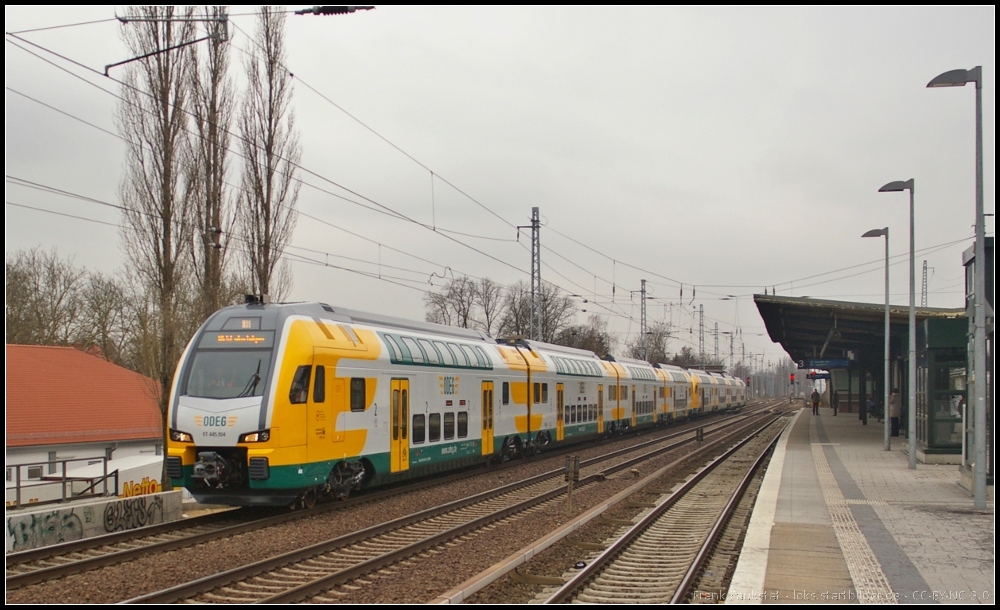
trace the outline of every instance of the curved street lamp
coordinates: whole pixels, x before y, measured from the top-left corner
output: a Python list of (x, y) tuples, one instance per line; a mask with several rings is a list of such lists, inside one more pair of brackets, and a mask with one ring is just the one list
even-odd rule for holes
[(897, 192), (908, 190), (910, 194), (910, 250), (909, 322), (908, 326), (909, 342), (908, 373), (908, 411), (907, 426), (908, 448), (908, 469), (916, 469), (916, 336), (915, 313), (915, 275), (914, 210), (914, 179), (903, 181), (893, 181), (880, 188), (878, 192)]
[(973, 484), (974, 508), (980, 510), (987, 508), (986, 488), (986, 398), (985, 311), (987, 302), (985, 283), (985, 224), (983, 194), (982, 93), (982, 69), (980, 65), (969, 70), (959, 69), (942, 73), (928, 83), (927, 88), (963, 86), (970, 82), (975, 84), (976, 92), (975, 120), (976, 124), (976, 220), (974, 278), (974, 326), (972, 380), (973, 399), (968, 403), (973, 405), (974, 449), (974, 461)]
[(891, 448), (890, 433), (890, 421), (888, 408), (890, 396), (890, 304), (889, 277), (889, 228), (870, 230), (863, 234), (863, 238), (885, 236), (885, 303), (884, 326), (884, 386), (883, 409), (884, 435), (884, 450), (889, 452)]

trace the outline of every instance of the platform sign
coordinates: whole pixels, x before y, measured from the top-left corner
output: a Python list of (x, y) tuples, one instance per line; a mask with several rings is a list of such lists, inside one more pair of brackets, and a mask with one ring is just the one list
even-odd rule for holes
[(827, 380), (831, 379), (831, 374), (828, 372), (810, 372), (807, 376), (808, 379), (813, 380), (820, 380), (824, 379)]
[(846, 359), (818, 359), (815, 358), (811, 359), (799, 360), (797, 364), (799, 369), (823, 369), (827, 370), (832, 369), (846, 369), (850, 367), (850, 360)]

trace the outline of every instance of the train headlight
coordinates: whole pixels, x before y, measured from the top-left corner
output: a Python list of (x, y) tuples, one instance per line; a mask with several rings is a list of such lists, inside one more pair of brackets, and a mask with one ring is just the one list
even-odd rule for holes
[(179, 442), (186, 442), (190, 443), (193, 442), (193, 438), (191, 434), (184, 432), (176, 430), (170, 429), (170, 437), (172, 441)]
[(238, 441), (240, 443), (244, 443), (267, 442), (270, 438), (270, 431), (268, 430), (259, 431), (241, 435)]

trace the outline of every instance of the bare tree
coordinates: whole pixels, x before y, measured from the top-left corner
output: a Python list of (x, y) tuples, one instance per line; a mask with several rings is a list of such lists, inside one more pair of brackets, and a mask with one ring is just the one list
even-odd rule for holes
[[(554, 342), (561, 331), (569, 325), (575, 314), (575, 305), (571, 298), (565, 296), (559, 288), (552, 284), (543, 282), (541, 288), (541, 341)], [(504, 301), (503, 312), (500, 317), (500, 333), (509, 336), (528, 336), (530, 332), (530, 288), (526, 282), (521, 281), (508, 288)]]
[[(129, 20), (122, 27), (122, 34), (128, 48), (137, 59), (126, 66), (122, 79), (122, 94), (116, 119), (127, 149), (124, 174), (119, 189), (125, 220), (122, 239), (129, 263), (148, 300), (146, 308), (139, 309), (141, 324), (137, 328), (134, 364), (156, 384), (149, 391), (158, 401), (164, 417), (164, 446), (166, 442), (166, 407), (171, 383), (187, 329), (179, 319), (190, 272), (192, 185), (190, 178), (192, 155), (188, 134), (190, 47), (181, 45), (194, 39), (193, 8), (186, 8), (178, 16), (173, 7), (141, 6), (128, 9)], [(170, 487), (164, 471), (164, 488)]]
[(501, 285), (488, 278), (483, 278), (475, 284), (474, 300), (482, 316), (479, 322), (485, 332), (493, 336), (493, 331), (498, 330), (503, 303), (503, 289)]
[(606, 320), (595, 314), (589, 317), (587, 324), (572, 325), (564, 328), (556, 337), (553, 343), (592, 351), (598, 355), (603, 356), (612, 353), (616, 346), (617, 341), (607, 330), (608, 324)]
[(108, 276), (98, 273), (90, 273), (82, 289), (83, 308), (81, 341), (87, 348), (96, 347), (102, 357), (109, 361), (122, 366), (134, 367), (133, 359), (128, 350), (134, 339), (135, 308), (128, 289), (123, 281), (113, 276)]
[(504, 298), (499, 330), (499, 335), (511, 337), (528, 337), (530, 333), (530, 302), (531, 296), (530, 287), (525, 281), (520, 281), (507, 288)]
[[(126, 226), (122, 235), (128, 260), (142, 282), (149, 286), (156, 311), (158, 346), (156, 357), (145, 362), (148, 367), (143, 372), (160, 382), (160, 407), (164, 407), (181, 346), (177, 321), (181, 284), (189, 270), (187, 250), (190, 246), (191, 183), (188, 179), (192, 152), (187, 136), (189, 89), (189, 47), (165, 50), (193, 39), (194, 28), (191, 22), (174, 22), (174, 7), (141, 6), (129, 9), (130, 21), (121, 29), (126, 43), (133, 55), (145, 57), (127, 65), (122, 78), (124, 84), (117, 119), (120, 131), (127, 144), (126, 168), (119, 192), (125, 211)], [(190, 19), (194, 11), (188, 8), (182, 16)]]
[(435, 292), (429, 292), (425, 293), (424, 298), (427, 311), (425, 318), (428, 322), (452, 326), (452, 310), (449, 304), (447, 296), (447, 291), (439, 293)]
[(80, 333), (83, 304), (81, 289), (84, 282), (85, 271), (77, 268), (68, 260), (61, 260), (54, 250), (48, 254), (37, 248), (28, 251), (19, 251), (5, 259), (5, 334), (7, 343), (50, 345), (69, 345), (77, 341)]
[(197, 317), (205, 318), (227, 302), (227, 288), (226, 267), (229, 239), (222, 241), (222, 235), (231, 235), (235, 221), (234, 207), (226, 185), (228, 166), (228, 153), (235, 101), (234, 89), (229, 74), (229, 43), (226, 37), (226, 7), (215, 6), (204, 8), (205, 23), (210, 37), (200, 57), (197, 46), (192, 49), (190, 74), (192, 94), (192, 113), (196, 136), (193, 151), (194, 161), (190, 169), (194, 194), (194, 225), (192, 253), (198, 292)]
[(635, 358), (642, 358), (652, 363), (667, 363), (669, 356), (667, 349), (669, 340), (672, 336), (672, 329), (668, 322), (653, 322), (648, 326), (646, 336), (645, 357), (643, 353), (642, 337), (637, 335), (633, 340), (628, 343), (626, 351), (628, 356)]
[(563, 294), (561, 289), (552, 284), (542, 282), (541, 291), (542, 301), (541, 340), (547, 342), (554, 342), (556, 335), (574, 319), (576, 311), (576, 305), (571, 298)]
[(244, 154), (244, 165), (238, 215), (240, 230), (247, 241), (252, 286), (255, 292), (269, 295), (276, 301), (283, 296), (276, 274), (288, 273), (288, 265), (278, 266), (281, 256), (291, 236), (296, 220), (295, 206), (300, 185), (293, 177), (301, 152), (291, 107), (291, 76), (284, 66), (284, 12), (271, 7), (261, 7), (253, 50), (246, 62), (248, 87), (239, 122)]
[(426, 316), (427, 321), (467, 328), (480, 325), (475, 316), (477, 284), (466, 276), (452, 279), (441, 293), (426, 293), (425, 302), (428, 308)]

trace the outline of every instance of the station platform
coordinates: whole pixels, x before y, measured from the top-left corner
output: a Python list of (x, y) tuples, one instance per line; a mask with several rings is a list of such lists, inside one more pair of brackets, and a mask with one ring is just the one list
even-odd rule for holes
[(975, 511), (970, 493), (960, 486), (958, 466), (918, 464), (915, 470), (908, 469), (905, 437), (892, 437), (892, 451), (884, 451), (883, 425), (873, 419), (863, 426), (857, 415), (842, 412), (837, 416), (827, 407), (814, 416), (809, 407), (801, 409), (782, 434), (761, 487), (734, 576), (725, 601), (732, 603), (995, 603), (995, 508), (991, 494), (987, 510)]

